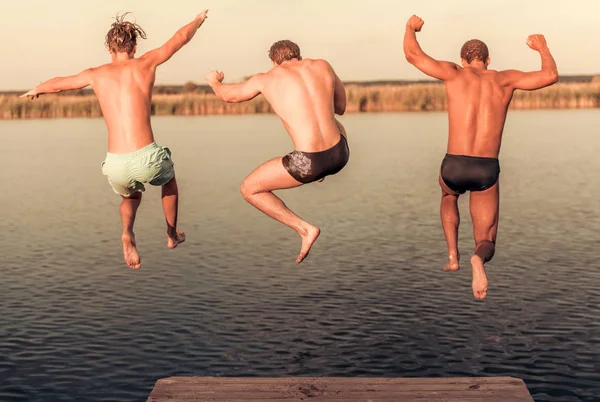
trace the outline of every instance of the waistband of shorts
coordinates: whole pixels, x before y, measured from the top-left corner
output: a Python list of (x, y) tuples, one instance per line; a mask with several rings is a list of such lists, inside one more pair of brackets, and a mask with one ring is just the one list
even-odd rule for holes
[(296, 152), (301, 152), (299, 153), (311, 155), (326, 153), (340, 146), (340, 144), (346, 144), (347, 142), (346, 138), (340, 133), (340, 139), (336, 144), (329, 148), (321, 151), (300, 151), (296, 150)]
[(151, 143), (144, 147), (132, 152), (124, 154), (119, 154), (111, 153), (107, 152), (107, 157), (116, 158), (131, 158), (129, 157), (140, 155), (157, 149), (161, 147), (155, 142)]
[(498, 161), (498, 158), (492, 157), (486, 157), (467, 155), (463, 155), (446, 153), (445, 157), (450, 157), (465, 158), (474, 160), (489, 161)]

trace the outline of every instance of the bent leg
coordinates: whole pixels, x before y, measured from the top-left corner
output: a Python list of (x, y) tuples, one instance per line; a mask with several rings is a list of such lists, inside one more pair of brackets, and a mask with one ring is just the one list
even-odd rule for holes
[(162, 205), (167, 225), (168, 248), (174, 249), (179, 244), (185, 241), (185, 233), (178, 231), (177, 227), (178, 211), (178, 200), (179, 196), (177, 183), (175, 175), (168, 183), (162, 186)]
[(448, 252), (448, 263), (445, 265), (444, 270), (449, 271), (456, 271), (460, 269), (459, 262), (460, 256), (458, 248), (458, 231), (460, 220), (458, 205), (458, 200), (459, 194), (447, 187), (440, 174), (439, 179), (439, 183), (442, 190), (442, 195), (440, 209), (440, 214), (442, 226), (447, 244)]
[(141, 202), (142, 197), (142, 193), (136, 191), (129, 197), (122, 196), (122, 201), (120, 207), (120, 211), (123, 227), (122, 239), (124, 258), (127, 265), (133, 269), (141, 269), (141, 260), (137, 251), (135, 237), (133, 230), (134, 223), (137, 210)]
[(488, 283), (486, 273), (484, 267), (484, 263), (490, 261), (494, 255), (497, 232), (498, 228), (499, 208), (499, 181), (493, 186), (485, 191), (477, 192), (472, 192), (470, 198), (470, 210), (473, 223), (474, 236), (476, 245), (474, 254), (471, 258), (473, 270), (473, 288), (474, 296), (478, 299), (482, 299), (486, 297)]
[(271, 191), (297, 187), (302, 185), (287, 172), (282, 163), (282, 158), (275, 158), (266, 162), (254, 170), (244, 181), (241, 186), (241, 192), (245, 200), (263, 213), (293, 229), (302, 237), (302, 249), (296, 261), (298, 264), (307, 256), (314, 242), (320, 234), (320, 229), (315, 226), (311, 225), (300, 218), (290, 210), (286, 206), (281, 199), (274, 195)]

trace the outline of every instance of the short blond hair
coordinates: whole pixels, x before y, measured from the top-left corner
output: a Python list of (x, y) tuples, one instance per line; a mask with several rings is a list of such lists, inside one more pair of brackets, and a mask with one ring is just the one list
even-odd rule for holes
[(269, 51), (269, 58), (274, 62), (279, 65), (284, 62), (289, 60), (296, 59), (301, 59), (300, 50), (299, 46), (295, 43), (289, 40), (282, 40), (274, 43), (271, 47)]

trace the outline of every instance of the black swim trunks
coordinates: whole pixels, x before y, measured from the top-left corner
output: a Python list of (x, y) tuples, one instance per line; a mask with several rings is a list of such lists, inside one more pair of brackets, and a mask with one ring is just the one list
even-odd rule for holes
[(458, 193), (462, 194), (468, 191), (483, 191), (495, 185), (498, 180), (500, 172), (499, 162), (497, 158), (481, 157), (461, 155), (446, 154), (441, 166), (441, 177), (445, 184), (452, 190)]
[(338, 143), (331, 148), (323, 151), (315, 152), (307, 152), (295, 151), (291, 152), (282, 158), (282, 163), (285, 168), (293, 178), (302, 183), (307, 184), (337, 173), (346, 165), (349, 159), (349, 149), (346, 138), (341, 135)]

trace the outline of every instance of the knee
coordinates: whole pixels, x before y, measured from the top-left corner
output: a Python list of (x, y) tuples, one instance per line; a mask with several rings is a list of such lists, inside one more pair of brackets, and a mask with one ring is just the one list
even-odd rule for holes
[(489, 262), (493, 257), (495, 253), (495, 242), (490, 240), (481, 240), (476, 243), (475, 255), (476, 254), (481, 257), (484, 263)]
[(244, 199), (247, 201), (254, 195), (254, 192), (251, 186), (248, 182), (244, 181), (241, 185), (240, 188), (240, 192)]
[(169, 196), (170, 195), (178, 195), (178, 187), (177, 183), (174, 178), (173, 179), (169, 181), (169, 182), (162, 186), (163, 195)]
[(127, 197), (122, 196), (124, 198), (132, 200), (141, 200), (142, 196), (142, 192), (140, 191), (135, 191)]
[(486, 253), (493, 255), (495, 251), (495, 241), (489, 240), (481, 240), (476, 242), (476, 250), (483, 250), (485, 254)]

